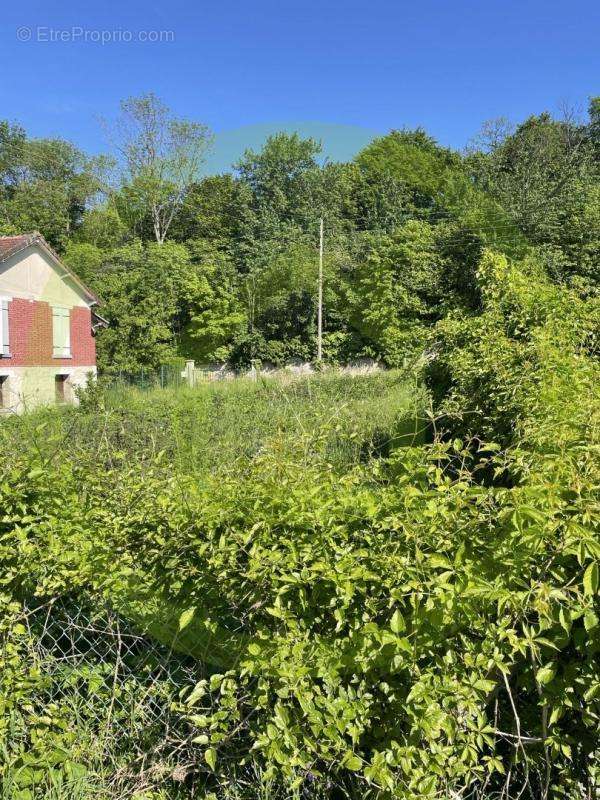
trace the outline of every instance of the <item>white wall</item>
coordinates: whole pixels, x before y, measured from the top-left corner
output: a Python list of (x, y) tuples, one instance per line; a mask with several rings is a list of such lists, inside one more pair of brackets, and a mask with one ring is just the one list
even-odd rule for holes
[(0, 264), (0, 295), (25, 299), (44, 301), (54, 305), (59, 305), (69, 308), (88, 305), (83, 293), (70, 276), (63, 274), (61, 268), (41, 248), (34, 244)]

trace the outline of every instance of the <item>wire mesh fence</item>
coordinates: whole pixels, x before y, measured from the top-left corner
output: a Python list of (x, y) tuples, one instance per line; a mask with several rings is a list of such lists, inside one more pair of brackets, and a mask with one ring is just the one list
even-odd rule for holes
[[(174, 709), (182, 689), (196, 683), (201, 677), (201, 665), (193, 659), (175, 652), (134, 629), (131, 624), (102, 600), (61, 598), (39, 607), (23, 606), (20, 625), (25, 653), (21, 654), (22, 663), (27, 665), (17, 686), (30, 685), (31, 697), (21, 698), (18, 712), (12, 715), (8, 745), (12, 764), (11, 779), (22, 793), (8, 796), (38, 797), (28, 792), (50, 783), (59, 775), (76, 776), (90, 771), (109, 775), (112, 784), (143, 787), (160, 785), (163, 780), (185, 776), (192, 759), (189, 726)], [(38, 747), (42, 740), (46, 743), (44, 752)], [(0, 646), (0, 660), (7, 655)]]
[(186, 369), (182, 365), (160, 365), (156, 368), (142, 368), (137, 371), (120, 370), (101, 375), (104, 384), (113, 388), (133, 387), (139, 390), (167, 389), (177, 389), (203, 383), (228, 380), (243, 374), (227, 369), (222, 369), (211, 366), (194, 366), (190, 369)]
[(114, 387), (132, 387), (142, 390), (149, 390), (159, 388), (172, 388), (176, 389), (188, 385), (188, 379), (181, 365), (162, 365), (157, 368), (142, 368), (136, 371), (121, 370), (108, 374), (102, 375), (102, 379), (105, 384)]

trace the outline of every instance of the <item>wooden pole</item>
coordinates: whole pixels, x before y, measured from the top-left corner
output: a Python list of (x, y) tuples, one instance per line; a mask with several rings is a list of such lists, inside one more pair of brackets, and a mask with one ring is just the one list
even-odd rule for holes
[(319, 264), (318, 285), (318, 298), (317, 321), (317, 362), (322, 362), (322, 345), (323, 323), (323, 276), (324, 222), (321, 217), (320, 222)]

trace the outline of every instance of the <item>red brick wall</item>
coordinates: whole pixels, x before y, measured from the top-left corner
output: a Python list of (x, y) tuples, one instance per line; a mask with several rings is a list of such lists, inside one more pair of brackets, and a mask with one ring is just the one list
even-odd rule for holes
[(11, 358), (2, 358), (0, 362), (1, 366), (95, 366), (96, 362), (95, 340), (92, 334), (90, 309), (86, 307), (74, 307), (71, 311), (70, 320), (71, 358), (53, 358), (52, 309), (48, 303), (41, 301), (30, 301), (16, 298), (9, 302), (9, 342)]

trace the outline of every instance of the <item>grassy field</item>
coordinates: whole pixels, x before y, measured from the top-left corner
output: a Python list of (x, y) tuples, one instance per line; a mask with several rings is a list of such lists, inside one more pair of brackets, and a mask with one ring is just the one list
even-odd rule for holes
[(279, 447), (296, 449), (299, 442), (307, 443), (341, 469), (377, 453), (386, 454), (398, 446), (421, 443), (424, 439), (426, 424), (423, 416), (425, 393), (401, 371), (390, 371), (379, 375), (353, 377), (334, 375), (301, 377), (283, 382), (266, 378), (254, 382), (246, 379), (201, 384), (194, 388), (140, 390), (127, 387), (91, 392), (84, 397), (81, 408), (43, 409), (23, 417), (9, 418), (0, 429), (0, 445), (7, 452), (18, 452), (23, 442), (53, 457), (87, 460), (91, 458), (112, 458), (126, 455), (137, 461), (153, 460), (159, 452), (164, 453), (171, 467), (186, 474), (200, 476), (218, 469), (233, 469), (242, 461), (249, 461), (276, 439)]

